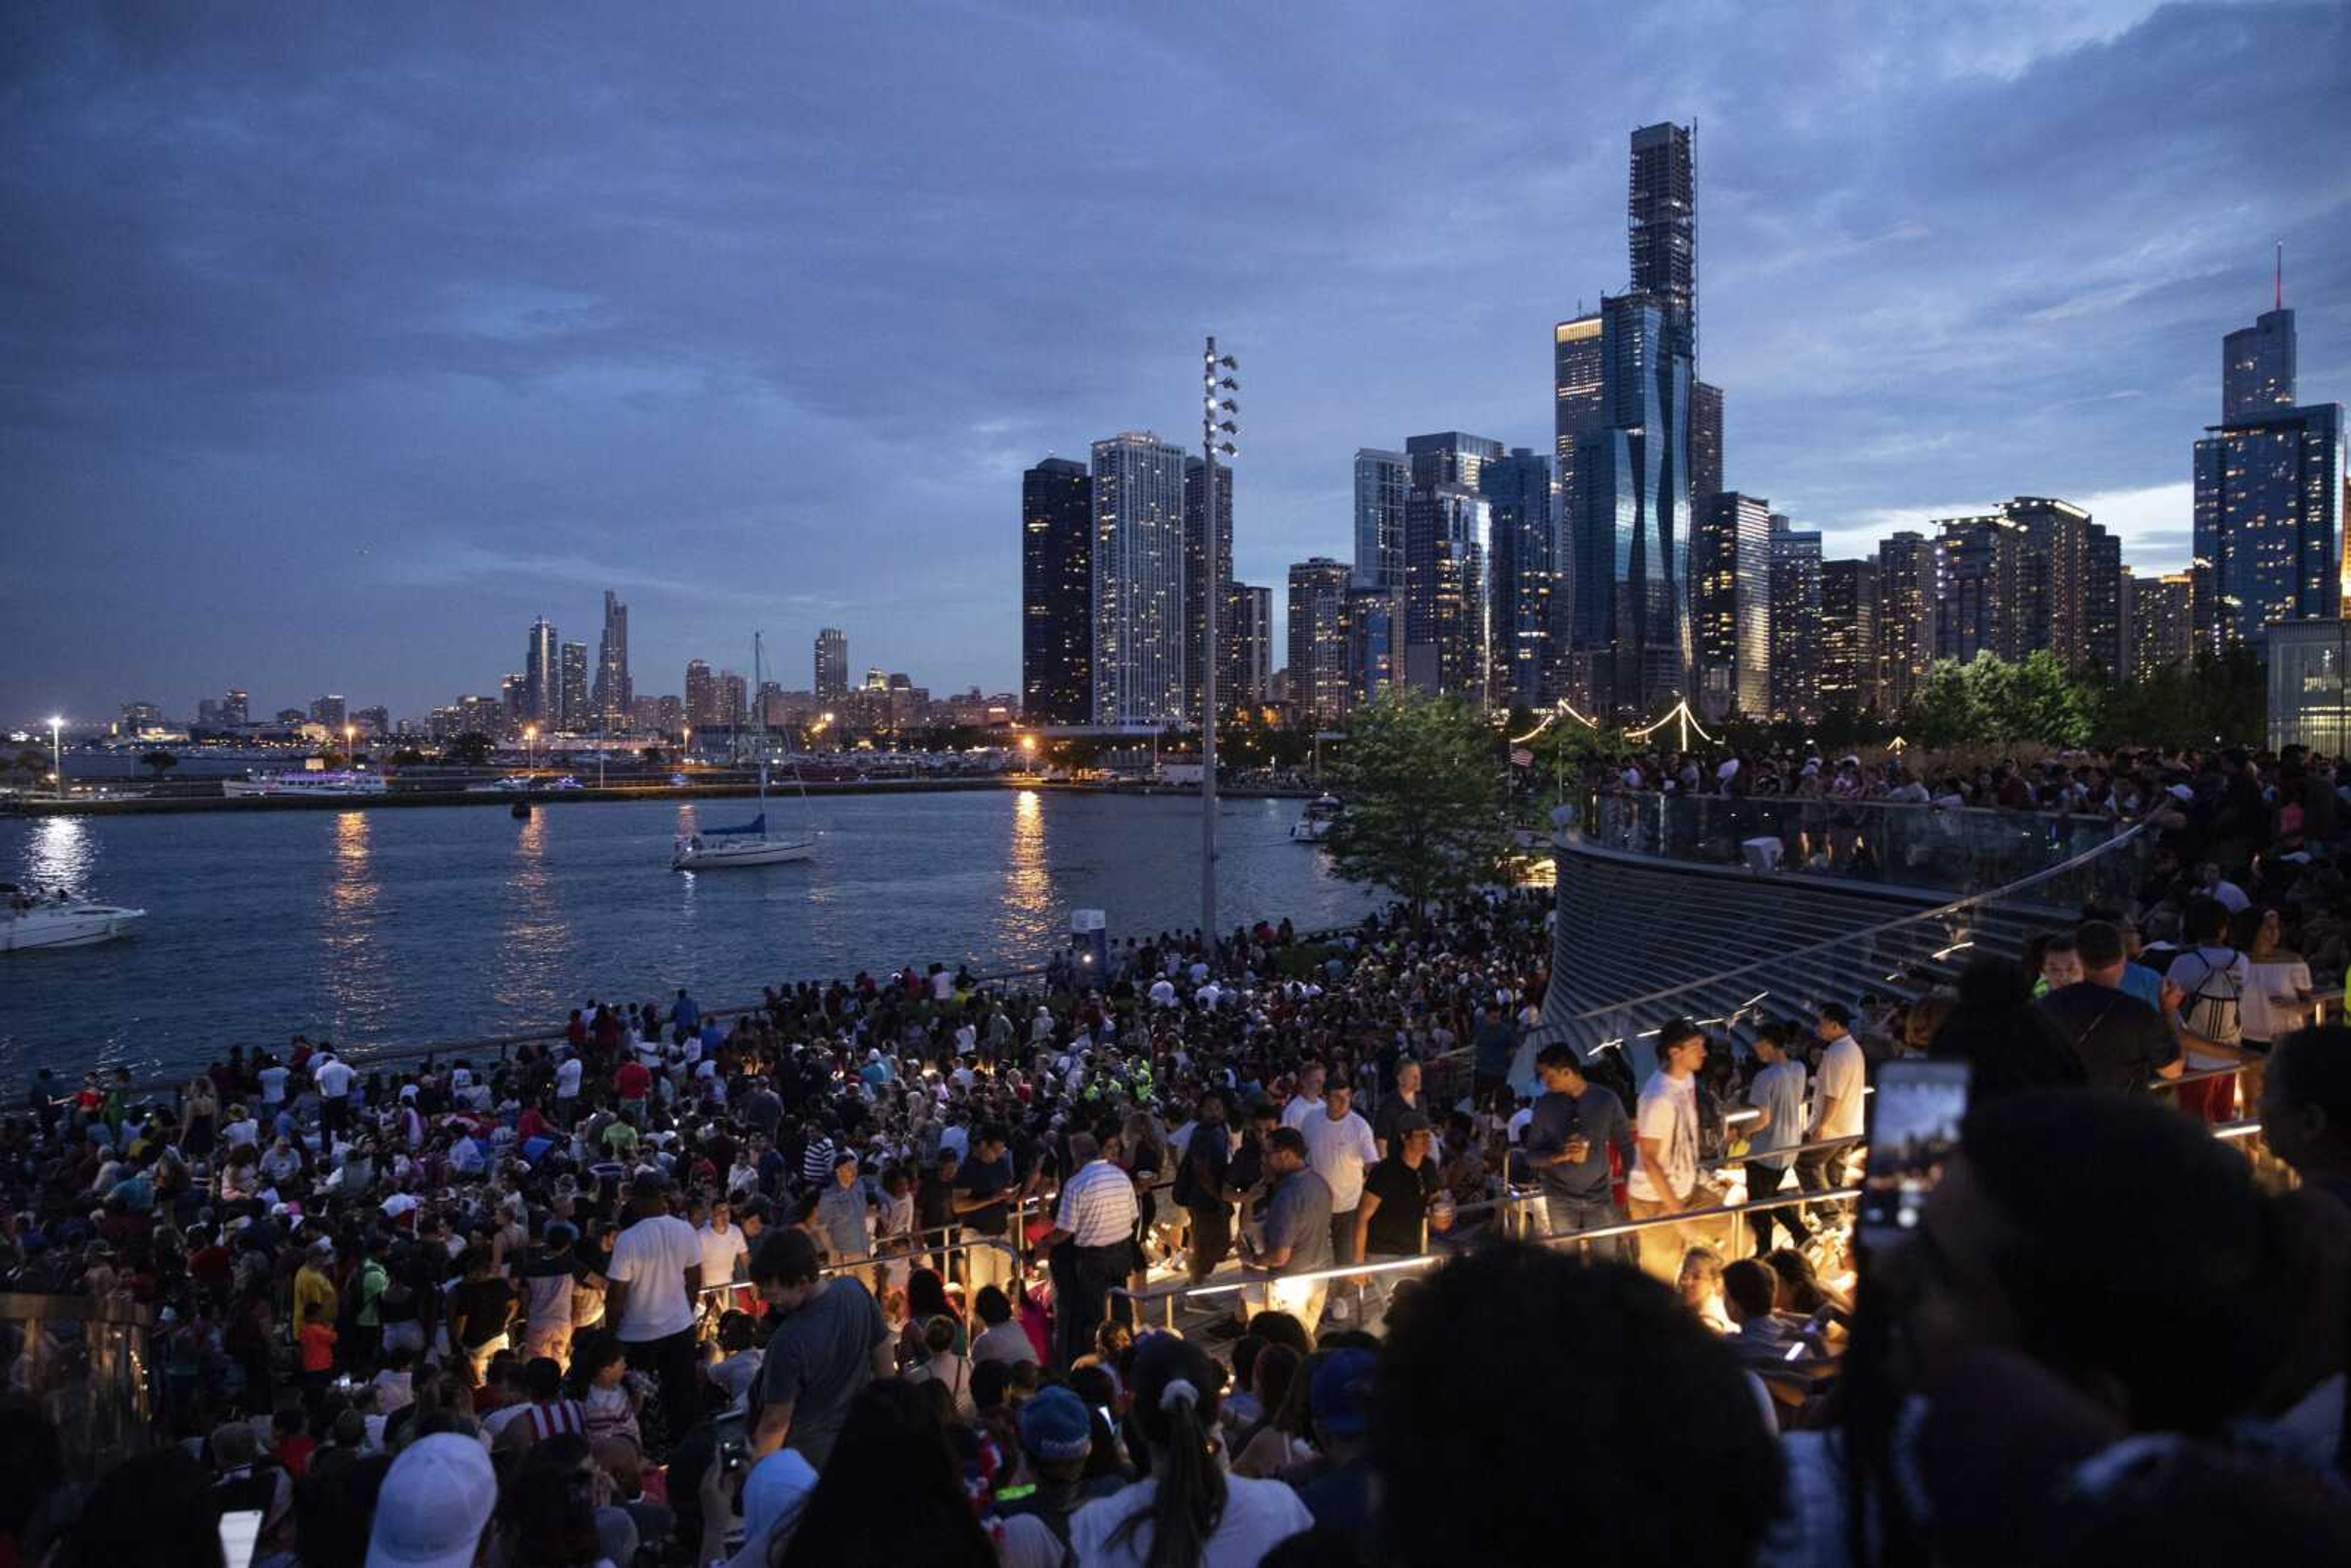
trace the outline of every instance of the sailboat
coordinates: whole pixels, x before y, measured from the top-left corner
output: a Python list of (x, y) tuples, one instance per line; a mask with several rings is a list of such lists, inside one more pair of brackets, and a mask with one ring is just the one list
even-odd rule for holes
[[(705, 828), (680, 836), (674, 849), (673, 870), (696, 871), (774, 864), (811, 860), (817, 848), (816, 836), (804, 829), (799, 836), (771, 836), (768, 830), (768, 764), (765, 754), (764, 700), (755, 695), (755, 751), (758, 756), (759, 812), (750, 822), (730, 827)], [(753, 693), (760, 692), (763, 677), (761, 638), (755, 632)]]

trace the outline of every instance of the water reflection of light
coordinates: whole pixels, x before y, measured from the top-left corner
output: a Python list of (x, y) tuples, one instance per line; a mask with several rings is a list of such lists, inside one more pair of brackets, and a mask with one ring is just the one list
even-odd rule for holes
[(94, 891), (85, 886), (96, 857), (96, 840), (86, 819), (68, 815), (42, 818), (27, 838), (24, 880), (28, 885), (47, 890), (60, 888), (83, 892)]
[(509, 1017), (547, 1017), (557, 998), (556, 976), (570, 933), (548, 858), (550, 811), (542, 808), (519, 823), (516, 833), (513, 865), (501, 902), (495, 991), (503, 1014)]
[(333, 831), (333, 853), (328, 886), (328, 910), (322, 936), (326, 953), (323, 977), (337, 1030), (344, 1037), (360, 1036), (382, 1020), (391, 1001), (385, 955), (375, 925), (381, 887), (375, 867), (371, 821), (368, 811), (350, 810), (336, 814)]
[(1024, 789), (1015, 792), (1003, 892), (1000, 901), (1005, 933), (1014, 951), (1049, 936), (1051, 924), (1051, 880), (1048, 866), (1043, 808), (1040, 792)]

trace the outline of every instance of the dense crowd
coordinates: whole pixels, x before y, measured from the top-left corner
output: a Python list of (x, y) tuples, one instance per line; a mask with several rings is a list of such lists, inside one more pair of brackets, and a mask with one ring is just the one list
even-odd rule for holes
[[(661, 1002), (590, 1001), (555, 1040), (476, 1059), (353, 1062), (321, 1041), (231, 1052), (173, 1097), (42, 1078), (0, 1129), (6, 1286), (149, 1312), (162, 1445), (68, 1485), (48, 1408), (0, 1402), (0, 1563), (224, 1563), (216, 1521), (248, 1521), (258, 1563), (312, 1568), (653, 1568), (664, 1564), (1408, 1564), (1555, 1560), (1673, 1563), (2011, 1563), (2342, 1555), (2351, 1536), (2343, 1472), (2351, 1227), (2351, 1030), (2313, 1024), (2337, 935), (2342, 894), (2299, 759), (2193, 759), (2189, 800), (2168, 786), (2146, 884), (2013, 961), (1981, 958), (1949, 996), (1834, 998), (1730, 1038), (1661, 1018), (1649, 1072), (1535, 1035), (1552, 953), (1545, 902), (1513, 894), (1307, 941), (1284, 927), (1138, 939), (989, 986), (943, 967), (768, 989), (760, 1007), (717, 1018), (683, 990)], [(1857, 1252), (1838, 1201), (1881, 1063), (1910, 1053), (1970, 1062), (1976, 1105), (1915, 1238)], [(2260, 1113), (2266, 1143), (2210, 1137), (2204, 1125)], [(20, 1388), (36, 1347), (7, 1345)], [(1153, 1328), (1175, 1292), (1182, 1333)]]

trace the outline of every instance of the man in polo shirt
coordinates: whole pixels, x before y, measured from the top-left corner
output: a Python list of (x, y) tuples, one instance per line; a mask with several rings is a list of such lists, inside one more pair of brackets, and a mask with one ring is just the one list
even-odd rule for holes
[(1309, 1165), (1305, 1138), (1293, 1127), (1275, 1129), (1268, 1142), (1267, 1166), (1274, 1183), (1267, 1206), (1261, 1246), (1243, 1241), (1242, 1258), (1256, 1278), (1265, 1280), (1261, 1306), (1296, 1316), (1311, 1335), (1320, 1322), (1327, 1291), (1327, 1279), (1280, 1278), (1316, 1272), (1332, 1268), (1330, 1187)]
[(1134, 1234), (1141, 1216), (1132, 1179), (1092, 1134), (1078, 1133), (1068, 1140), (1074, 1173), (1063, 1185), (1054, 1227), (1040, 1245), (1051, 1260), (1055, 1284), (1056, 1361), (1065, 1370), (1078, 1356), (1090, 1353), (1099, 1328), (1108, 1314), (1111, 1291), (1127, 1276), (1134, 1256)]

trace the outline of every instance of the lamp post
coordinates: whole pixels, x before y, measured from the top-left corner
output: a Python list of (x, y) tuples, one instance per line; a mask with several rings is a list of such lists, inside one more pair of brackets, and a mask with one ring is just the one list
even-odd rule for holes
[(1202, 918), (1206, 956), (1213, 963), (1218, 944), (1216, 734), (1217, 727), (1217, 612), (1223, 577), (1216, 496), (1217, 456), (1237, 455), (1237, 445), (1224, 437), (1238, 434), (1238, 402), (1222, 394), (1238, 391), (1238, 382), (1227, 372), (1238, 369), (1237, 357), (1218, 354), (1214, 335), (1205, 340), (1202, 382), (1203, 493), (1203, 530), (1206, 552), (1202, 695)]
[(53, 776), (57, 790), (57, 798), (61, 801), (67, 798), (66, 779), (62, 770), (60, 737), (62, 723), (61, 716), (52, 715), (47, 722), (52, 732)]
[(356, 769), (356, 758), (355, 747), (356, 728), (354, 725), (347, 723), (343, 727), (343, 737), (346, 743), (345, 758), (347, 768)]
[(527, 771), (535, 771), (535, 743), (538, 731), (536, 726), (527, 726), (525, 730)]

